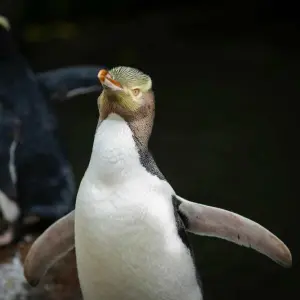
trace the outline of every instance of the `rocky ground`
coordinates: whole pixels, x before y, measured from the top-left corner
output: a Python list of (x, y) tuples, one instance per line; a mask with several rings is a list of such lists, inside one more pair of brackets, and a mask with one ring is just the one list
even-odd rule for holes
[(23, 262), (30, 247), (33, 242), (21, 242), (22, 243), (0, 250), (0, 299), (3, 300), (60, 300), (77, 300), (81, 299), (76, 269), (74, 262), (75, 256), (73, 252), (61, 262), (54, 266), (49, 273), (37, 287), (33, 288), (28, 285), (23, 274)]

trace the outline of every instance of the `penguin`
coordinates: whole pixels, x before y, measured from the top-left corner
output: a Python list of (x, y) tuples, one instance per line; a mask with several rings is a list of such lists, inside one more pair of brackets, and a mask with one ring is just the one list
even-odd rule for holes
[(78, 276), (84, 300), (102, 299), (107, 300), (133, 300), (137, 299), (152, 300), (203, 300), (203, 289), (187, 233), (218, 237), (256, 250), (267, 256), (284, 267), (290, 267), (292, 263), (292, 256), (286, 245), (268, 230), (257, 223), (238, 214), (222, 209), (192, 202), (185, 199), (177, 194), (158, 167), (148, 147), (148, 142), (152, 132), (155, 110), (155, 101), (151, 77), (136, 68), (120, 66), (109, 70), (103, 69), (97, 74), (104, 89), (98, 99), (99, 119), (95, 134), (90, 161), (78, 189), (75, 209), (47, 229), (33, 244), (28, 253), (24, 263), (24, 274), (30, 284), (35, 287), (40, 280), (57, 261), (75, 250)]
[(77, 96), (95, 92), (100, 92), (102, 88), (99, 83), (95, 74), (98, 74), (99, 66), (84, 66), (74, 66), (56, 69), (38, 73), (36, 75), (37, 82), (46, 98), (49, 101), (62, 101), (71, 99)]
[(20, 215), (20, 209), (16, 202), (17, 193), (16, 184), (17, 176), (15, 166), (15, 154), (19, 139), (19, 131), (20, 121), (6, 105), (3, 101), (0, 101), (0, 166), (1, 164), (0, 173), (0, 247), (11, 243), (13, 239), (13, 226), (17, 221)]
[[(56, 117), (52, 111), (51, 105), (55, 101), (63, 101), (84, 93), (85, 94), (103, 90), (97, 76), (100, 66), (72, 66), (38, 73), (34, 73), (24, 57), (19, 52), (12, 35), (9, 19), (3, 15), (0, 15), (0, 102), (5, 103), (20, 122), (20, 135), (17, 147), (14, 148), (14, 161), (13, 165), (17, 176), (15, 182), (10, 184), (10, 192), (14, 191), (12, 198), (5, 191), (1, 189), (1, 199), (8, 199), (18, 211), (17, 220), (11, 221), (5, 219), (8, 214), (8, 205), (0, 205), (0, 214), (3, 221), (3, 228), (7, 226), (8, 222), (15, 224), (14, 228), (18, 228), (11, 234), (9, 239), (7, 234), (2, 241), (8, 241), (17, 240), (28, 232), (37, 230), (42, 233), (51, 224), (74, 209), (76, 193), (76, 185), (71, 165), (64, 150), (61, 141), (57, 138), (58, 126)], [(9, 174), (0, 177), (0, 187), (10, 180)], [(10, 143), (1, 145), (4, 151), (9, 152)], [(0, 240), (2, 233), (0, 224)]]

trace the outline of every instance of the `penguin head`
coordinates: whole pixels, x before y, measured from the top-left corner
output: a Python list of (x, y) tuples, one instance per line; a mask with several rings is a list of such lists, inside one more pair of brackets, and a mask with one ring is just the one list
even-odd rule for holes
[(110, 112), (114, 112), (120, 115), (126, 119), (134, 117), (149, 115), (154, 112), (154, 95), (152, 91), (152, 81), (150, 77), (137, 69), (129, 67), (119, 66), (121, 67), (116, 67), (108, 71), (108, 70), (103, 69), (98, 73), (98, 77), (103, 87), (103, 90), (98, 100), (100, 116), (103, 120)]
[(3, 15), (0, 14), (0, 61), (5, 60), (9, 57), (13, 57), (18, 53), (16, 45), (15, 45), (12, 33), (11, 24), (8, 18)]
[(5, 17), (1, 15), (0, 16), (0, 28), (2, 28), (6, 30), (6, 31), (10, 31), (11, 28), (9, 20)]

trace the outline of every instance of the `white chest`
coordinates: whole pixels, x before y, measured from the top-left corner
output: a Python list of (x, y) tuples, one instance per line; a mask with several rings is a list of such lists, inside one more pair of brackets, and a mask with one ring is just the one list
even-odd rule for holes
[[(85, 300), (99, 299), (104, 300), (176, 300), (180, 299), (195, 300), (201, 299), (201, 294), (197, 285), (193, 263), (188, 251), (178, 236), (174, 216), (171, 199), (173, 191), (169, 184), (148, 173), (141, 165), (130, 131), (125, 122), (119, 120), (119, 124), (110, 124), (110, 127), (100, 126), (98, 135), (95, 140), (91, 162), (83, 179), (77, 196), (75, 224), (75, 238), (78, 269), (80, 282)], [(108, 139), (108, 131), (112, 133), (115, 129), (114, 135)], [(122, 148), (118, 145), (122, 140)]]
[(93, 177), (93, 180), (111, 185), (119, 182), (123, 182), (125, 178), (136, 176), (136, 172), (141, 170), (140, 166), (139, 157), (132, 134), (131, 130), (127, 124), (122, 118), (115, 114), (111, 114), (99, 127), (95, 135), (92, 153), (88, 170), (88, 174), (89, 178)]

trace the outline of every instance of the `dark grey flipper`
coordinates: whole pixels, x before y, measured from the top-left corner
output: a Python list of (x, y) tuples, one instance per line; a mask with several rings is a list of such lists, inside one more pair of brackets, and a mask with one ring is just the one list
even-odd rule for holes
[(67, 215), (60, 219), (52, 225), (40, 236), (36, 240), (31, 247), (26, 257), (24, 265), (24, 273), (26, 278), (30, 285), (35, 286), (39, 283), (42, 278), (53, 265), (75, 247), (74, 232), (74, 222), (75, 212), (73, 211)]
[(76, 67), (70, 67), (62, 68), (36, 74), (36, 76), (38, 83), (45, 94), (47, 99), (54, 100), (64, 100), (81, 94), (85, 94), (93, 92), (100, 92), (102, 89), (102, 87), (97, 76), (99, 70), (104, 67), (98, 66), (78, 66)]
[(186, 220), (186, 230), (192, 233), (196, 234), (221, 238), (246, 247), (250, 247), (255, 250), (267, 256), (271, 259), (284, 267), (291, 267), (292, 263), (292, 257), (290, 251), (284, 243), (268, 230), (255, 222), (242, 216), (226, 210), (218, 208), (195, 203), (189, 201), (177, 195), (176, 196), (178, 203), (178, 209), (181, 215), (183, 215)]

